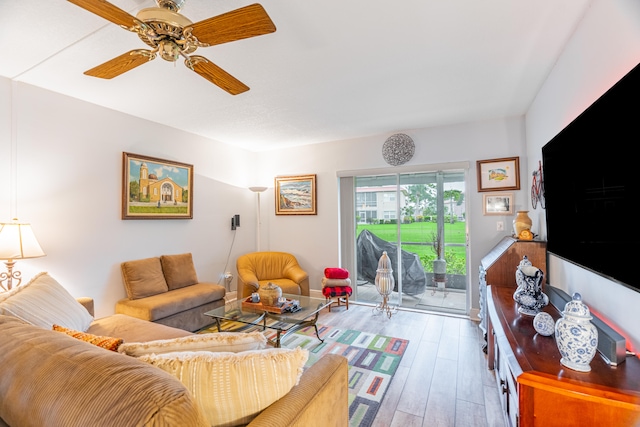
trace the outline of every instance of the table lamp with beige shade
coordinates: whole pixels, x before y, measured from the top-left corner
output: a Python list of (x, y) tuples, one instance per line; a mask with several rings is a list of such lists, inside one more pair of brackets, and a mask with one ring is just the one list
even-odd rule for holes
[(23, 223), (14, 218), (12, 222), (4, 223), (0, 223), (0, 260), (4, 260), (8, 271), (0, 273), (0, 287), (5, 291), (11, 290), (13, 286), (19, 286), (21, 282), (21, 272), (12, 270), (16, 260), (41, 257), (46, 255), (37, 240), (29, 223)]

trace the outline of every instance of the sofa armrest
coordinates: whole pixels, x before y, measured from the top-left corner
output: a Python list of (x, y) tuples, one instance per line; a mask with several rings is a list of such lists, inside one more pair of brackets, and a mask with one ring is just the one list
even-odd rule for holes
[(91, 316), (95, 316), (94, 307), (94, 302), (93, 298), (89, 297), (78, 297), (80, 298), (76, 298), (76, 299), (80, 304), (84, 306)]
[(304, 270), (298, 265), (292, 265), (285, 270), (284, 273), (285, 278), (287, 278), (293, 281), (299, 285), (301, 295), (310, 296), (309, 283), (309, 278), (308, 273)]
[(251, 284), (259, 287), (259, 281), (256, 275), (252, 270), (244, 268), (242, 268), (238, 270), (238, 279), (242, 281), (245, 284)]
[(284, 277), (294, 281), (296, 283), (300, 284), (306, 279), (308, 279), (308, 273), (298, 266), (297, 265), (291, 266), (287, 268), (284, 272)]
[(348, 366), (346, 357), (334, 354), (328, 354), (323, 357), (304, 372), (299, 383), (286, 395), (268, 407), (249, 423), (249, 427), (293, 426), (306, 427), (311, 425), (340, 426), (349, 426), (348, 377)]
[(238, 274), (237, 289), (238, 293), (237, 298), (240, 299), (247, 297), (252, 293), (257, 291), (260, 286), (258, 279), (254, 272), (248, 269), (238, 269)]

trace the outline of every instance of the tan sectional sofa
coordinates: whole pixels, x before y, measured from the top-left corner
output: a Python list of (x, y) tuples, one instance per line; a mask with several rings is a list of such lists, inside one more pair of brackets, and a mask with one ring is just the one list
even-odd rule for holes
[[(119, 338), (128, 343), (196, 336), (187, 331), (119, 314), (93, 320), (93, 300), (86, 298), (79, 299), (81, 310), (69, 306), (69, 295), (59, 291), (59, 285), (46, 274), (36, 279), (48, 298), (34, 298), (34, 302), (17, 304), (0, 294), (0, 397), (0, 427), (43, 426), (170, 426), (193, 427), (209, 425), (206, 416), (187, 387), (174, 376), (140, 359), (102, 348), (51, 329), (51, 317), (55, 316), (68, 325), (87, 325), (84, 333)], [(263, 410), (246, 425), (270, 427), (287, 426), (348, 426), (348, 365), (345, 357), (328, 354), (303, 372), (298, 383), (282, 397)], [(37, 313), (20, 311), (25, 308), (38, 307)], [(32, 284), (29, 290), (38, 290)]]
[(203, 314), (225, 304), (224, 298), (226, 291), (225, 287), (213, 283), (199, 282), (192, 258), (192, 253), (175, 255), (167, 255), (125, 262), (121, 264), (122, 277), (127, 294), (127, 298), (117, 301), (115, 309), (116, 313), (124, 314), (144, 320), (194, 332), (212, 323), (211, 318)]

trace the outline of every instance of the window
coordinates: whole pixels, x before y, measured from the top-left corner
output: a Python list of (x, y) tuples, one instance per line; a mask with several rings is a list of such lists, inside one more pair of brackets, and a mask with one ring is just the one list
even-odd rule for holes
[(373, 207), (377, 207), (377, 193), (374, 191), (370, 191), (366, 192), (360, 192), (356, 194), (356, 202), (357, 206), (362, 208)]
[[(468, 165), (464, 163), (451, 168), (430, 170), (430, 166), (424, 166), (424, 170), (394, 168), (398, 173), (390, 174), (379, 171), (366, 171), (356, 174), (351, 171), (347, 176), (339, 176), (340, 196), (340, 223), (341, 265), (353, 272), (351, 276), (354, 287), (354, 300), (379, 304), (380, 296), (375, 287), (375, 277), (378, 259), (385, 249), (391, 259), (394, 271), (395, 287), (391, 297), (391, 304), (411, 308), (468, 314), (469, 307), (467, 269), (467, 236), (465, 191)], [(446, 267), (446, 273), (439, 272), (444, 259)]]

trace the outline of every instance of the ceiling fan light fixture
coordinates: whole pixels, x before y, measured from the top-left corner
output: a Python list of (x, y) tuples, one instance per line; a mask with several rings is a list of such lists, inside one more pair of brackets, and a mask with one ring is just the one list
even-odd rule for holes
[(167, 61), (171, 62), (175, 62), (178, 58), (180, 54), (180, 47), (176, 43), (171, 40), (162, 40), (159, 44), (159, 53), (162, 58)]

